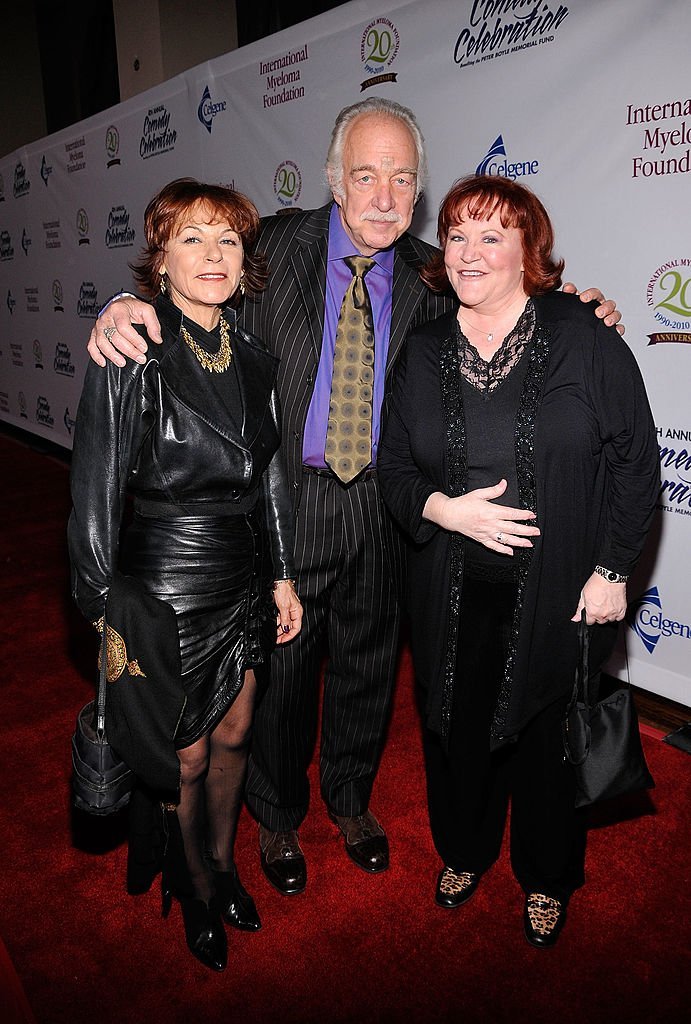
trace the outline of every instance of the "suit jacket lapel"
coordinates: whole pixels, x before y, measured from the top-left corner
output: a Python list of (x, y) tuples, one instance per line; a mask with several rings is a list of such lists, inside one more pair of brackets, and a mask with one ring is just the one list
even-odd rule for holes
[(311, 338), (317, 361), (321, 351), (325, 313), (325, 299), (328, 249), (328, 228), (332, 203), (315, 211), (300, 228), (296, 235), (296, 239), (301, 246), (291, 260), (297, 283), (306, 309)]
[(386, 371), (388, 375), (399, 353), (416, 310), (426, 294), (427, 289), (420, 279), (418, 270), (422, 265), (422, 261), (412, 245), (409, 237), (406, 233), (398, 242), (395, 249), (391, 325)]

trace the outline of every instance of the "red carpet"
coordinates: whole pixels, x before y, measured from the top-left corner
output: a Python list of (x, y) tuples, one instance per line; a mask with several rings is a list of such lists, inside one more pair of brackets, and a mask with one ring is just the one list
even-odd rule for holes
[[(256, 828), (246, 815), (241, 824), (238, 857), (242, 878), (255, 897), (265, 926), (258, 936), (229, 931), (230, 963), (222, 976), (206, 971), (186, 952), (178, 909), (161, 922), (156, 891), (133, 899), (124, 892), (123, 821), (76, 818), (69, 811), (70, 736), (76, 712), (91, 692), (96, 642), (68, 602), (64, 534), (68, 504), (66, 467), (0, 436), (3, 491), (1, 554), (3, 719), (1, 796), (0, 931), (39, 1024), (179, 1024), (195, 1021), (277, 1021), (281, 1024), (389, 1024), (463, 1021), (496, 1024), (589, 1024), (687, 1021), (691, 925), (689, 893), (691, 762), (687, 755), (646, 735), (643, 743), (658, 785), (654, 793), (598, 809), (589, 838), (586, 887), (572, 899), (567, 927), (556, 950), (534, 951), (522, 937), (522, 897), (503, 856), (468, 907), (452, 912), (436, 909), (432, 897), (438, 865), (426, 828), (421, 757), (407, 655), (403, 658), (390, 736), (372, 805), (387, 826), (392, 848), (392, 869), (380, 876), (368, 877), (348, 861), (317, 797), (301, 833), (311, 876), (305, 894), (282, 898), (264, 880), (256, 853)], [(5, 1022), (11, 993), (0, 970), (0, 1019)]]

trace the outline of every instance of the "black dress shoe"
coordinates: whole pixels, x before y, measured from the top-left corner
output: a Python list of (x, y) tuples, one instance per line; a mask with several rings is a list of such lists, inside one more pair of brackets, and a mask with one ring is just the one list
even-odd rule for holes
[(555, 945), (566, 920), (566, 906), (558, 900), (540, 893), (531, 893), (526, 896), (524, 915), (524, 929), (527, 940), (534, 946), (538, 948), (548, 948)]
[(368, 810), (363, 814), (355, 816), (339, 816), (329, 811), (330, 818), (338, 827), (345, 838), (345, 849), (348, 855), (357, 866), (370, 873), (377, 873), (387, 869), (389, 865), (389, 847), (385, 832), (372, 812)]
[(288, 895), (301, 893), (305, 888), (307, 880), (307, 870), (304, 855), (299, 843), (297, 831), (273, 832), (260, 825), (259, 830), (259, 838), (261, 865), (268, 880), (281, 894)]
[(446, 865), (439, 874), (435, 894), (435, 900), (438, 905), (445, 908), (452, 909), (459, 907), (468, 902), (474, 894), (478, 886), (481, 876), (475, 873), (465, 872), (456, 872)]
[(234, 864), (229, 872), (213, 871), (217, 899), (223, 919), (231, 926), (244, 931), (255, 932), (261, 929), (261, 922), (254, 901), (244, 888), (238, 876), (237, 868)]

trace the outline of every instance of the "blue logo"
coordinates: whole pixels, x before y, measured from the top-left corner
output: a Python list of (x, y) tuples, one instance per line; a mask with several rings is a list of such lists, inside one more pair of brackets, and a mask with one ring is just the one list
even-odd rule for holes
[(226, 101), (212, 102), (209, 88), (207, 84), (204, 90), (198, 109), (198, 118), (202, 125), (211, 133), (213, 120), (217, 114), (226, 110)]
[(629, 604), (626, 619), (628, 625), (640, 639), (649, 654), (653, 654), (661, 636), (678, 636), (684, 639), (691, 640), (691, 625), (665, 617), (662, 610), (662, 603), (657, 586), (653, 586)]
[(521, 177), (537, 174), (539, 170), (539, 162), (535, 160), (516, 162), (510, 162), (506, 159), (507, 154), (503, 138), (501, 133), (493, 142), (484, 158), (480, 162), (475, 171), (476, 175), (489, 175), (502, 176), (514, 180)]
[(47, 188), (48, 183), (48, 179), (53, 171), (53, 167), (47, 163), (45, 156), (43, 154), (42, 161), (40, 171), (40, 175)]

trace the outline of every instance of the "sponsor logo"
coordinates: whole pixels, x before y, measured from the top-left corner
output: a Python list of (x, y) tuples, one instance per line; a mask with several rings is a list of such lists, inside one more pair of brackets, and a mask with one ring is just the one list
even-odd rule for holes
[(18, 367), (24, 367), (23, 344), (16, 342), (10, 342), (10, 352), (12, 365)]
[(71, 359), (71, 353), (69, 348), (64, 342), (58, 342), (56, 346), (53, 368), (56, 373), (74, 378), (75, 372), (75, 367)]
[(511, 54), (554, 42), (555, 34), (569, 15), (569, 8), (563, 4), (549, 3), (544, 0), (473, 0), (467, 22), (457, 36), (452, 59), (459, 68), (469, 67)]
[(26, 228), (24, 228), (22, 233), (22, 237), (21, 246), (23, 251), (26, 256), (32, 243), (31, 237), (28, 234)]
[(107, 227), (105, 237), (105, 243), (108, 248), (113, 248), (128, 247), (133, 245), (136, 233), (134, 228), (129, 225), (130, 217), (129, 213), (125, 207), (121, 205), (112, 208), (109, 214)]
[(644, 151), (633, 155), (631, 177), (641, 179), (691, 172), (691, 98), (676, 98), (664, 102), (641, 106), (627, 105), (626, 119), (625, 123), (627, 127), (643, 126), (639, 135), (639, 148)]
[(43, 228), (45, 232), (45, 249), (57, 249), (61, 248), (60, 231), (60, 220), (43, 222)]
[(45, 155), (43, 155), (41, 164), (40, 173), (41, 178), (43, 181), (46, 188), (48, 184), (48, 180), (53, 171), (53, 167), (47, 163)]
[(30, 190), (30, 180), (28, 179), (26, 170), (23, 164), (19, 162), (15, 165), (14, 176), (13, 194), (15, 198), (28, 194)]
[(35, 416), (36, 422), (45, 427), (53, 428), (54, 424), (54, 418), (51, 413), (50, 405), (47, 398), (43, 396), (38, 396)]
[(70, 416), (69, 407), (66, 406), (63, 418), (63, 422), (68, 433), (71, 437), (75, 424), (76, 420)]
[(16, 305), (16, 301), (13, 297), (11, 292), (8, 288), (6, 303), (10, 315), (12, 315), (14, 311)]
[(199, 121), (207, 130), (211, 135), (213, 122), (214, 118), (220, 113), (226, 110), (227, 105), (226, 101), (222, 101), (212, 102), (209, 88), (207, 84), (204, 89), (197, 113)]
[(82, 207), (77, 211), (76, 220), (76, 225), (79, 238), (77, 243), (81, 246), (90, 244), (90, 240), (88, 236), (89, 224), (87, 213)]
[(177, 130), (171, 127), (171, 114), (163, 104), (149, 110), (145, 116), (139, 148), (139, 153), (142, 160), (174, 150), (177, 138)]
[(275, 196), (283, 208), (297, 209), (296, 204), (300, 196), (302, 185), (301, 174), (298, 166), (293, 161), (285, 160), (276, 168), (273, 185)]
[(39, 340), (35, 339), (32, 346), (32, 349), (34, 361), (34, 365), (36, 369), (44, 369), (43, 362), (42, 350)]
[(96, 318), (99, 310), (99, 304), (96, 286), (90, 281), (86, 281), (81, 283), (77, 307), (77, 316), (84, 318)]
[(109, 168), (113, 166), (120, 165), (121, 162), (118, 156), (120, 142), (118, 129), (112, 125), (106, 129), (105, 146), (107, 158), (107, 167)]
[(509, 161), (501, 133), (494, 141), (486, 154), (476, 168), (475, 175), (492, 175), (505, 177), (514, 180), (521, 177), (539, 174), (539, 161), (534, 159), (516, 162)]
[(7, 230), (4, 229), (0, 231), (0, 261), (9, 261), (14, 259), (14, 250), (10, 234)]
[(264, 109), (284, 104), (304, 97), (305, 93), (304, 87), (301, 83), (301, 70), (297, 65), (310, 59), (307, 42), (301, 49), (293, 50), (282, 56), (268, 61), (260, 61), (259, 68), (259, 75), (265, 79), (265, 91), (263, 95), (263, 105)]
[(54, 311), (64, 312), (63, 301), (63, 289), (61, 283), (58, 279), (54, 279), (52, 287), (52, 294), (54, 307)]
[(9, 392), (0, 391), (0, 411), (8, 413), (10, 412)]
[(662, 511), (691, 516), (691, 430), (669, 427), (665, 429), (657, 427), (658, 436), (662, 441), (659, 446), (661, 473), (661, 485), (657, 507)]
[(65, 151), (67, 162), (67, 172), (70, 174), (81, 171), (86, 167), (85, 151), (85, 137), (81, 136), (65, 144)]
[(364, 31), (361, 39), (360, 50), (361, 61), (368, 76), (361, 84), (361, 91), (386, 82), (397, 82), (397, 73), (385, 70), (392, 65), (398, 54), (400, 46), (400, 37), (395, 25), (387, 17), (380, 17), (368, 24)]
[(36, 313), (40, 312), (39, 303), (39, 288), (36, 286), (31, 286), (24, 289), (26, 301), (26, 309), (27, 313)]
[(658, 586), (653, 586), (638, 598), (629, 604), (626, 617), (627, 624), (640, 639), (649, 654), (653, 655), (661, 637), (677, 636), (686, 640), (691, 640), (691, 625), (665, 616), (663, 612)]
[(19, 391), (17, 397), (20, 417), (28, 419), (27, 407), (27, 403), (25, 395), (23, 391)]
[(646, 300), (655, 320), (663, 330), (648, 335), (650, 345), (674, 343), (691, 344), (691, 258), (682, 258), (668, 261), (656, 269), (647, 285)]

